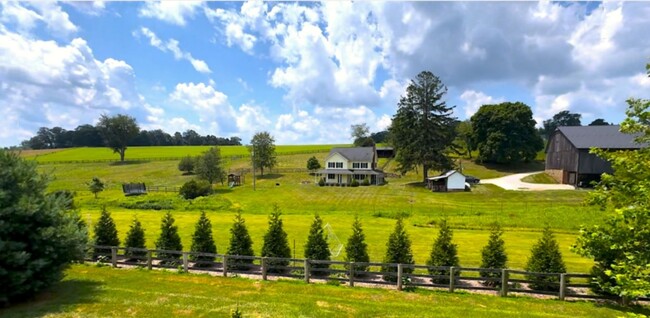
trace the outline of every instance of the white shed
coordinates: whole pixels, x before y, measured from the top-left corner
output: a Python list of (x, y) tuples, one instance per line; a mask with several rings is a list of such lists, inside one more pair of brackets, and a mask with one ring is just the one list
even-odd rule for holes
[(438, 176), (428, 178), (427, 187), (433, 191), (437, 192), (458, 191), (464, 191), (466, 187), (466, 177), (461, 173), (455, 170), (451, 170)]

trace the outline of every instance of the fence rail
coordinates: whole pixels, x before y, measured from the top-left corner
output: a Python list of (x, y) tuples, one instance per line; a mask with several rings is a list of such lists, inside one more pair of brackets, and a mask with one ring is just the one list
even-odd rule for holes
[[(322, 280), (338, 281), (342, 284), (346, 283), (350, 286), (357, 284), (367, 284), (367, 286), (392, 285), (398, 290), (414, 287), (443, 288), (453, 293), (455, 289), (491, 291), (505, 298), (509, 293), (548, 295), (563, 300), (568, 298), (621, 300), (617, 297), (592, 294), (589, 289), (592, 285), (593, 278), (590, 274), (574, 273), (535, 273), (518, 270), (486, 268), (434, 266), (410, 264), (351, 262), (270, 257), (227, 255), (222, 254), (129, 248), (113, 246), (89, 246), (86, 261), (96, 261), (110, 263), (113, 267), (126, 266), (140, 266), (148, 268), (173, 268), (196, 271), (220, 273), (224, 278), (230, 274), (244, 274), (256, 276), (266, 281), (270, 277), (287, 277), (301, 279), (308, 283), (313, 280)], [(534, 277), (545, 278), (546, 290), (534, 290), (530, 285), (541, 281), (535, 281)], [(571, 280), (581, 280), (587, 283), (570, 282)], [(648, 302), (648, 297), (639, 299)]]

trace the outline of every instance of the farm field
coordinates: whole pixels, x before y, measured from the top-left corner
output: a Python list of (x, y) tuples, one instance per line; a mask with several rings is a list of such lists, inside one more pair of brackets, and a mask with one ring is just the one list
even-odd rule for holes
[[(0, 317), (85, 317), (108, 316), (155, 317), (169, 316), (214, 317), (228, 317), (234, 308), (239, 308), (246, 317), (366, 317), (378, 316), (387, 317), (556, 317), (620, 317), (625, 315), (624, 310), (614, 305), (599, 306), (586, 302), (566, 302), (520, 297), (504, 298), (460, 292), (452, 293), (418, 289), (413, 292), (400, 292), (392, 290), (310, 284), (297, 281), (257, 281), (241, 278), (228, 278), (158, 271), (115, 269), (90, 265), (76, 265), (67, 271), (65, 279), (34, 301), (0, 311)], [(643, 308), (631, 308), (646, 314)]]

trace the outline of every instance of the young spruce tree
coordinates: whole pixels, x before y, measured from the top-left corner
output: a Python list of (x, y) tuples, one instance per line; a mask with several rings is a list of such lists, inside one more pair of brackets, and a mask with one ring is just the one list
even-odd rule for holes
[[(525, 269), (530, 272), (545, 273), (566, 273), (566, 268), (558, 244), (549, 226), (546, 226), (540, 239), (531, 250), (531, 257), (529, 258)], [(540, 290), (556, 291), (559, 290), (559, 279), (556, 275), (550, 276), (543, 276), (531, 275), (526, 279), (534, 281), (528, 285), (531, 289)]]
[[(155, 243), (156, 249), (161, 250), (182, 251), (183, 248), (180, 237), (178, 233), (178, 228), (174, 224), (174, 219), (172, 216), (171, 212), (167, 212), (161, 221), (161, 233), (158, 239)], [(168, 265), (178, 265), (178, 260), (181, 256), (180, 254), (160, 252), (157, 256), (160, 258), (165, 259), (160, 263)]]
[[(283, 224), (281, 218), (281, 212), (278, 206), (274, 204), (274, 210), (269, 217), (269, 228), (263, 239), (264, 240), (262, 250), (262, 257), (267, 257), (290, 258), (291, 254), (286, 232), (283, 229)], [(287, 260), (268, 260), (268, 265), (276, 267), (287, 266), (290, 262)], [(272, 269), (272, 271), (282, 271), (277, 268)]]
[[(411, 242), (404, 228), (403, 221), (400, 217), (396, 223), (393, 233), (390, 234), (387, 244), (386, 254), (384, 259), (384, 263), (389, 263), (414, 264), (413, 255), (411, 248)], [(388, 273), (383, 275), (383, 279), (387, 281), (396, 281), (397, 277), (395, 273), (397, 272), (397, 267), (389, 266), (382, 267), (382, 272)], [(414, 269), (407, 267), (403, 268), (403, 273), (411, 273)]]
[[(246, 226), (245, 221), (242, 217), (239, 211), (235, 217), (234, 224), (230, 230), (231, 236), (229, 246), (227, 252), (228, 255), (254, 256), (254, 252), (252, 246), (253, 243)], [(245, 269), (249, 269), (250, 264), (252, 264), (252, 259), (231, 259), (228, 263), (229, 268), (240, 270)]]
[[(200, 217), (195, 226), (195, 231), (192, 238), (191, 252), (208, 253), (217, 254), (217, 248), (213, 239), (211, 222), (207, 217), (205, 212), (202, 212)], [(200, 256), (192, 254), (191, 253), (190, 260), (200, 263), (196, 266), (210, 266), (211, 264), (202, 262), (213, 262), (215, 257), (209, 256)]]
[[(120, 242), (118, 237), (118, 233), (114, 221), (105, 207), (102, 207), (101, 215), (94, 227), (94, 245), (99, 246), (119, 246)], [(101, 255), (105, 256), (110, 257), (110, 249), (94, 247), (93, 259), (95, 260)]]
[[(459, 267), (459, 259), (457, 253), (457, 245), (452, 243), (453, 237), (453, 231), (448, 225), (446, 220), (442, 220), (438, 236), (434, 242), (430, 255), (430, 257), (427, 261), (427, 266), (444, 267)], [(442, 277), (432, 278), (432, 282), (442, 284), (449, 282), (450, 271), (446, 269), (433, 269), (429, 268), (428, 270), (430, 275), (438, 275)], [(459, 275), (459, 271), (455, 271), (454, 274)]]
[[(481, 268), (494, 269), (503, 269), (507, 267), (507, 255), (505, 249), (505, 244), (503, 238), (502, 239), (503, 231), (497, 222), (492, 227), (488, 243), (482, 250), (482, 262), (480, 266)], [(491, 278), (491, 280), (485, 281), (483, 285), (495, 287), (494, 286), (501, 286), (501, 272), (481, 271), (479, 276)]]
[[(125, 247), (130, 248), (137, 248), (142, 249), (146, 248), (145, 239), (145, 233), (140, 221), (135, 217), (134, 217), (129, 229), (125, 242)], [(136, 261), (138, 257), (146, 256), (147, 252), (145, 251), (135, 251), (126, 249), (125, 256), (129, 256), (135, 258), (130, 261)]]
[[(367, 250), (367, 245), (365, 242), (365, 235), (363, 232), (362, 225), (357, 215), (354, 220), (352, 227), (352, 235), (348, 239), (347, 244), (345, 248), (346, 253), (345, 260), (347, 262), (355, 262), (366, 263), (370, 262), (369, 257)], [(367, 265), (354, 265), (355, 276), (358, 276), (357, 272), (362, 272), (367, 271), (368, 267)]]
[[(330, 260), (331, 253), (330, 252), (326, 236), (323, 229), (322, 219), (317, 215), (315, 215), (304, 250), (304, 255), (306, 259), (317, 260)], [(325, 269), (329, 268), (329, 264), (312, 264), (310, 268), (314, 269), (311, 274), (318, 275), (327, 275), (327, 272), (317, 269)]]

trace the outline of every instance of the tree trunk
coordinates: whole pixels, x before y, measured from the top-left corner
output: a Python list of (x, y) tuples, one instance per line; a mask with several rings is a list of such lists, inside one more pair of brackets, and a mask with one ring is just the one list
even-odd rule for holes
[(423, 183), (425, 183), (426, 184), (428, 176), (428, 167), (425, 165), (423, 165)]
[(123, 147), (121, 150), (120, 148), (119, 155), (120, 153), (120, 158), (121, 162), (124, 162), (125, 150)]
[(262, 165), (260, 168), (261, 172), (261, 176), (263, 176), (264, 172), (264, 168)]

